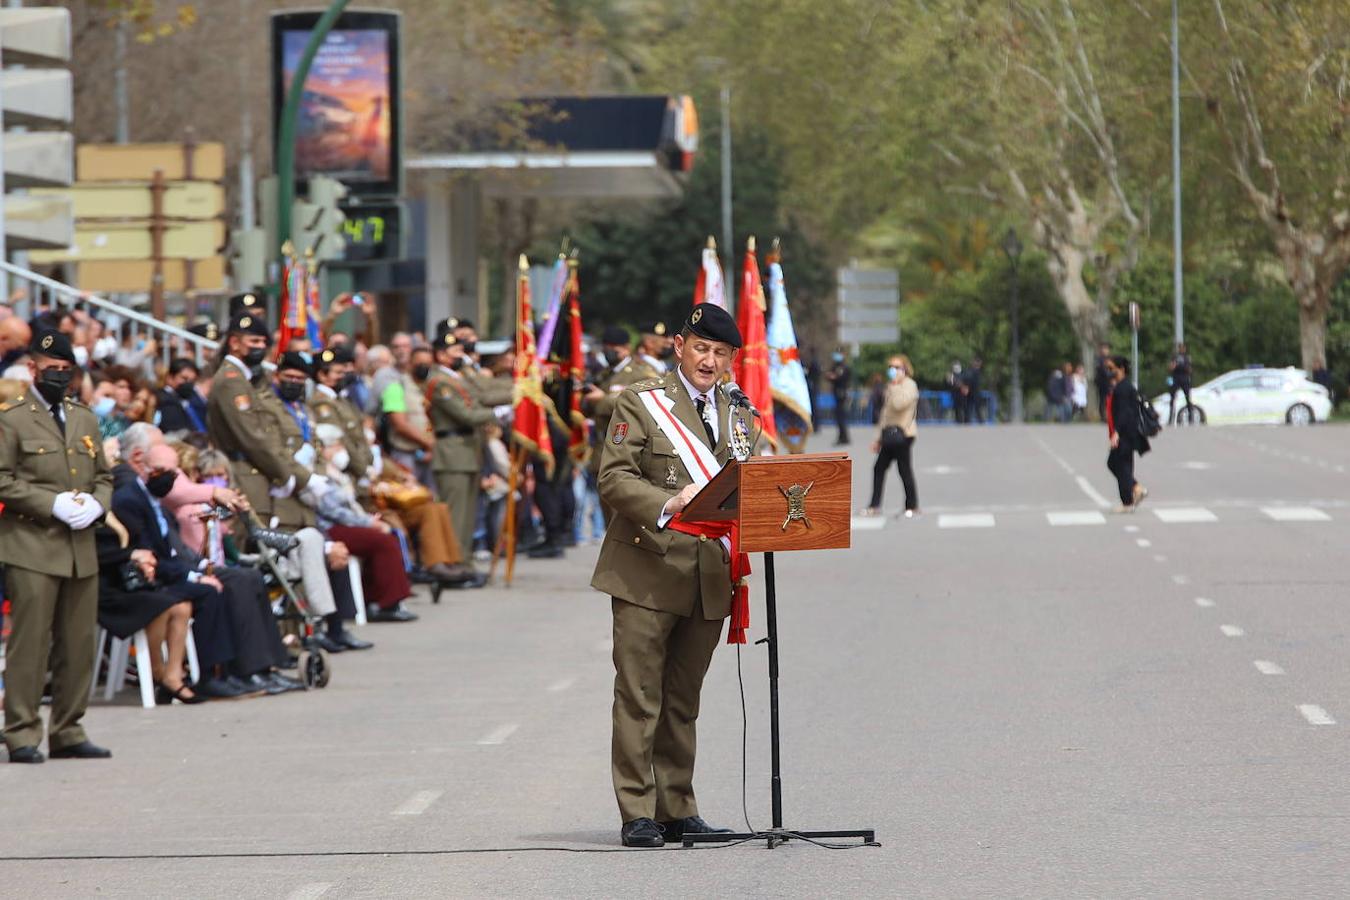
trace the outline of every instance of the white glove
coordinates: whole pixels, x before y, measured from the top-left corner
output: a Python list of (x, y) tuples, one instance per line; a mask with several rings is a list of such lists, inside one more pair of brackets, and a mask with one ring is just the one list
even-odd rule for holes
[(313, 469), (316, 456), (314, 445), (305, 442), (293, 455), (293, 459), (299, 464), (307, 469)]
[(317, 511), (322, 496), (332, 489), (332, 485), (327, 477), (320, 475), (311, 475), (305, 487), (300, 492), (299, 498), (306, 505)]
[(89, 494), (77, 494), (77, 508), (75, 513), (69, 521), (70, 528), (77, 531), (87, 528), (103, 515), (104, 510), (100, 503)]
[(273, 487), (269, 488), (269, 496), (276, 499), (280, 499), (289, 498), (295, 490), (295, 477), (291, 476), (286, 483), (278, 487)]
[(75, 493), (67, 491), (56, 495), (51, 512), (53, 517), (66, 524), (71, 526), (75, 517), (80, 510), (80, 504), (75, 498)]
[(511, 415), (513, 408), (513, 404), (502, 404), (493, 407), (493, 412), (496, 417), (503, 418)]

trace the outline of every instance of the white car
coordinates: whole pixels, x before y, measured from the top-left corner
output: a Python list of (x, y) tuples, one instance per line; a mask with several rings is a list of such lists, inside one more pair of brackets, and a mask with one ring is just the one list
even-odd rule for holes
[[(1191, 395), (1192, 412), (1188, 417), (1183, 393), (1177, 392), (1178, 411), (1177, 424), (1274, 424), (1307, 425), (1328, 420), (1333, 406), (1328, 391), (1310, 379), (1305, 371), (1290, 367), (1285, 369), (1251, 368), (1231, 371), (1193, 389)], [(1164, 425), (1170, 420), (1170, 403), (1167, 393), (1152, 400)]]

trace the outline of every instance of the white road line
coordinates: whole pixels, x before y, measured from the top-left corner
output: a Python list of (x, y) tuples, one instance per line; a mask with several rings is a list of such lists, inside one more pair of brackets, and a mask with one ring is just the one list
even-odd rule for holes
[(1190, 581), (1189, 576), (1182, 574), (1175, 574), (1171, 577), (1173, 582), (1178, 585), (1187, 585)]
[(1058, 527), (1064, 526), (1105, 525), (1105, 517), (1098, 511), (1057, 511), (1045, 513), (1049, 525)]
[(1156, 554), (1152, 557), (1156, 562), (1163, 563), (1167, 561), (1168, 557), (1165, 555), (1160, 554)]
[(495, 729), (477, 742), (480, 745), (499, 745), (505, 742), (519, 727), (519, 723), (508, 723)]
[(1212, 608), (1216, 606), (1215, 602), (1211, 599), (1203, 597), (1197, 597), (1194, 601), (1196, 605), (1202, 608)]
[(1315, 725), (1335, 725), (1336, 722), (1322, 707), (1312, 704), (1300, 704), (1298, 708), (1300, 712), (1309, 723)]
[(995, 526), (995, 517), (991, 514), (980, 514), (952, 515), (940, 515), (938, 519), (938, 528), (943, 529), (974, 528), (991, 528)]
[(416, 793), (392, 812), (395, 816), (422, 815), (444, 792), (440, 790), (424, 790)]
[(1312, 507), (1262, 507), (1261, 511), (1271, 519), (1277, 522), (1321, 522), (1330, 521), (1331, 517), (1322, 510)]
[(1286, 674), (1284, 669), (1276, 663), (1265, 660), (1255, 660), (1253, 664), (1258, 671), (1265, 675), (1274, 676), (1281, 676)]
[(1104, 509), (1110, 508), (1111, 504), (1102, 494), (1098, 492), (1084, 476), (1076, 475), (1075, 479), (1080, 488), (1099, 508)]
[(567, 677), (554, 682), (547, 687), (547, 691), (551, 693), (557, 693), (565, 691), (574, 685), (577, 679), (574, 677)]
[(1239, 626), (1228, 624), (1219, 626), (1221, 631), (1225, 636), (1232, 638), (1241, 637), (1245, 636), (1245, 631)]
[(333, 887), (333, 883), (323, 882), (315, 882), (302, 885), (287, 896), (287, 900), (317, 900), (325, 894), (329, 889)]
[(1202, 507), (1162, 507), (1153, 509), (1154, 515), (1162, 522), (1172, 524), (1207, 523), (1218, 521), (1217, 517), (1209, 510)]
[(886, 517), (882, 516), (860, 516), (851, 518), (851, 529), (855, 531), (862, 531), (881, 530), (885, 527), (886, 521)]
[(1139, 526), (1133, 525), (1126, 525), (1123, 530), (1127, 533), (1136, 533), (1140, 530)]
[(1148, 548), (1152, 546), (1151, 541), (1143, 538), (1140, 538), (1136, 540), (1137, 545), (1141, 548)]

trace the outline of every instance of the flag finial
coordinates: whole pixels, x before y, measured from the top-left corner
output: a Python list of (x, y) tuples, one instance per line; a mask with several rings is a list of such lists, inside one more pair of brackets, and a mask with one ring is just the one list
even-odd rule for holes
[(529, 267), (527, 256), (523, 253), (519, 255), (518, 267), (521, 273), (528, 271)]
[(707, 249), (712, 250), (716, 250), (717, 247), (715, 238), (711, 235), (708, 236), (706, 245)]
[(756, 252), (756, 240), (755, 236), (751, 235), (747, 241), (747, 251), (751, 253)]

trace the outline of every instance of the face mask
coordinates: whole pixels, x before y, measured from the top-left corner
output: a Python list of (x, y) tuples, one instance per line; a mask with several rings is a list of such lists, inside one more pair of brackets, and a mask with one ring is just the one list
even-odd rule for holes
[(619, 351), (612, 349), (606, 349), (603, 353), (606, 364), (611, 367), (616, 366), (620, 361)]
[(466, 359), (463, 357), (457, 357), (452, 360), (450, 366), (451, 370), (457, 372), (463, 369), (466, 363)]
[(38, 377), (34, 386), (41, 396), (50, 404), (58, 403), (62, 399), (73, 379), (74, 371), (69, 369), (63, 370), (52, 368), (47, 368), (39, 371)]
[(114, 398), (105, 396), (99, 399), (95, 404), (93, 408), (95, 413), (98, 418), (103, 419), (111, 415), (115, 408), (116, 404)]
[(844, 361), (844, 357), (842, 353), (836, 353), (831, 356), (834, 363), (841, 363)]
[(423, 364), (413, 366), (412, 371), (413, 377), (419, 382), (424, 381), (429, 377), (431, 365)]
[(345, 471), (350, 464), (350, 456), (347, 450), (344, 448), (338, 450), (331, 459), (331, 464), (340, 471)]
[(355, 372), (349, 372), (341, 378), (337, 386), (338, 391), (347, 390), (357, 383), (358, 377)]
[(266, 353), (266, 347), (249, 348), (241, 359), (245, 365), (251, 369), (255, 369), (263, 363)]
[(208, 476), (201, 479), (201, 484), (210, 486), (223, 488), (228, 487), (228, 480), (226, 476), (218, 475), (216, 476)]
[(299, 382), (283, 381), (278, 383), (277, 392), (282, 399), (288, 402), (296, 402), (302, 399), (305, 393), (305, 382)]
[(895, 381), (899, 375), (901, 370), (897, 367), (891, 365), (887, 370), (887, 376), (890, 381)]
[(83, 346), (77, 346), (72, 349), (76, 359), (76, 364), (82, 368), (88, 365), (89, 354), (88, 350)]
[(465, 342), (461, 342), (466, 354), (471, 354), (475, 352), (476, 342), (472, 341)]
[(177, 476), (176, 470), (155, 474), (146, 480), (145, 485), (150, 494), (160, 500), (171, 492)]
[(174, 389), (176, 394), (183, 400), (191, 400), (195, 393), (195, 381), (187, 381), (179, 385)]
[(658, 355), (659, 359), (665, 361), (674, 358), (675, 352), (673, 345), (668, 345), (663, 348)]

